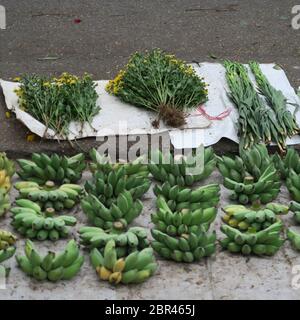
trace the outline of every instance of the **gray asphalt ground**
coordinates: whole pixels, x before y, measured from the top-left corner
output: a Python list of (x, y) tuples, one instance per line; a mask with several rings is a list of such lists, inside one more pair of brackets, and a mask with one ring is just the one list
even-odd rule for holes
[[(93, 74), (95, 79), (110, 79), (126, 63), (130, 54), (136, 51), (158, 47), (174, 53), (179, 57), (187, 61), (212, 61), (225, 58), (235, 59), (244, 62), (254, 59), (265, 63), (276, 62), (284, 68), (293, 86), (297, 88), (300, 84), (300, 30), (293, 30), (291, 26), (291, 9), (296, 3), (292, 0), (239, 0), (200, 0), (181, 1), (145, 0), (82, 0), (47, 1), (29, 0), (0, 0), (0, 4), (7, 8), (7, 30), (0, 30), (0, 77), (7, 80), (23, 73), (58, 74), (65, 71), (81, 74), (86, 71)], [(27, 129), (13, 118), (6, 120), (4, 100), (0, 95), (0, 149), (6, 151), (13, 157), (29, 154), (34, 151), (57, 151), (61, 153), (75, 153), (69, 144), (37, 140), (30, 143), (26, 142)], [(237, 148), (234, 144), (222, 140), (215, 148), (220, 151)], [(95, 139), (86, 139), (79, 142), (80, 147), (87, 150), (96, 144)], [(75, 23), (74, 19), (80, 19), (81, 23)]]

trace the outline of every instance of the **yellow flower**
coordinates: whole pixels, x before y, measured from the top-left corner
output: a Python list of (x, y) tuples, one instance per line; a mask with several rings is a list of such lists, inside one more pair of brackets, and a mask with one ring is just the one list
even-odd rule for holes
[(50, 82), (44, 82), (43, 85), (45, 87), (50, 87)]
[(28, 134), (26, 138), (27, 142), (33, 142), (35, 139), (35, 134)]
[(15, 77), (14, 80), (16, 82), (20, 82), (21, 81), (21, 77)]

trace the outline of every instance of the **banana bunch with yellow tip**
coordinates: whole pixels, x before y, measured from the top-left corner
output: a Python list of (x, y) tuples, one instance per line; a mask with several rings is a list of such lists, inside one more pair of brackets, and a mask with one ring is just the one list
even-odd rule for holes
[(87, 216), (90, 223), (95, 226), (107, 230), (113, 229), (121, 231), (126, 230), (128, 226), (135, 218), (139, 216), (143, 208), (143, 203), (139, 200), (134, 201), (133, 197), (129, 191), (125, 190), (117, 196), (114, 202), (109, 206), (111, 207), (106, 207), (94, 194), (90, 194), (81, 201), (81, 206), (84, 212)]
[(228, 189), (233, 191), (229, 198), (233, 201), (236, 201), (242, 204), (253, 203), (259, 201), (263, 204), (273, 201), (278, 195), (281, 186), (280, 177), (274, 163), (273, 157), (269, 156), (266, 146), (262, 144), (255, 144), (252, 148), (245, 150), (241, 150), (240, 155), (233, 158), (226, 156), (218, 157), (218, 168), (224, 179), (224, 186)]
[(103, 229), (95, 227), (89, 227), (85, 226), (87, 227), (83, 227), (79, 230), (80, 238), (80, 243), (86, 247), (90, 249), (96, 248), (103, 254), (106, 245), (108, 241), (113, 240), (115, 241), (115, 248), (118, 258), (126, 256), (132, 252), (144, 249), (144, 248), (149, 247), (149, 242), (147, 238), (147, 233), (146, 229), (139, 227), (134, 227), (130, 228), (127, 232), (121, 233), (106, 233)]
[(133, 178), (142, 177), (147, 178), (149, 175), (148, 167), (144, 164), (145, 160), (143, 156), (140, 157), (131, 162), (127, 163), (112, 163), (110, 156), (101, 155), (95, 148), (90, 151), (90, 156), (92, 160), (89, 166), (93, 173), (100, 171), (108, 175), (112, 171), (117, 170), (121, 168), (124, 168), (126, 176), (130, 176)]
[(282, 215), (287, 214), (289, 210), (289, 206), (284, 205), (276, 203), (269, 203), (263, 208), (257, 208), (256, 210), (248, 208), (242, 205), (229, 205), (223, 208), (225, 214), (222, 218), (223, 222), (234, 228), (236, 228), (242, 231), (254, 231), (256, 232), (267, 228), (278, 220), (278, 215)]
[(10, 199), (9, 195), (4, 189), (0, 189), (0, 217), (4, 215), (9, 209), (11, 205), (10, 204)]
[(10, 272), (10, 268), (7, 268), (2, 265), (1, 264), (3, 262), (9, 259), (14, 255), (16, 251), (16, 247), (12, 246), (7, 247), (9, 248), (4, 249), (0, 249), (0, 280), (3, 277), (8, 277), (8, 276)]
[(283, 227), (282, 221), (278, 221), (269, 226), (269, 227), (258, 232), (242, 232), (228, 225), (224, 224), (221, 226), (221, 230), (227, 237), (221, 240), (220, 243), (222, 247), (232, 253), (241, 253), (244, 255), (248, 255), (253, 254), (261, 256), (262, 255), (272, 256), (278, 251), (283, 244), (284, 240), (280, 238), (280, 233)]
[(18, 265), (23, 272), (29, 276), (39, 281), (48, 280), (52, 282), (56, 282), (60, 280), (69, 280), (76, 276), (80, 270), (84, 262), (84, 257), (80, 255), (79, 247), (74, 240), (71, 240), (66, 246), (65, 250), (62, 252), (57, 254), (49, 251), (47, 255), (43, 256), (40, 255), (30, 240), (27, 240), (25, 246), (24, 253), (25, 251), (25, 256), (18, 255), (16, 258)]
[(17, 161), (21, 169), (17, 172), (21, 179), (28, 181), (35, 182), (40, 185), (44, 185), (48, 181), (52, 181), (58, 184), (64, 184), (75, 183), (81, 179), (82, 173), (86, 167), (85, 158), (83, 153), (78, 154), (72, 157), (60, 156), (54, 153), (50, 156), (44, 153), (33, 153), (31, 159), (32, 160), (21, 159), (17, 160)]
[(27, 181), (23, 181), (15, 184), (15, 188), (19, 191), (19, 199), (28, 199), (32, 201), (36, 202), (40, 205), (43, 210), (50, 208), (54, 209), (56, 211), (61, 211), (67, 209), (71, 209), (79, 202), (84, 190), (82, 187), (76, 184), (64, 184), (59, 187), (57, 187), (53, 181), (47, 181), (45, 185), (43, 186), (38, 185), (36, 182)]
[(1, 189), (8, 193), (10, 190), (12, 185), (11, 184), (11, 176), (9, 176), (5, 169), (1, 170), (0, 171), (0, 189)]
[(300, 235), (299, 233), (292, 230), (293, 229), (288, 229), (287, 232), (287, 238), (290, 242), (292, 246), (294, 249), (295, 250), (300, 251)]
[(200, 231), (196, 233), (183, 234), (178, 237), (173, 237), (156, 229), (151, 230), (152, 235), (155, 240), (150, 243), (152, 247), (159, 255), (168, 260), (173, 260), (177, 262), (183, 262), (190, 263), (201, 260), (204, 257), (210, 256), (215, 253), (216, 247), (215, 243), (216, 241), (216, 234), (217, 233), (213, 232), (209, 234), (203, 231)]
[(154, 224), (156, 229), (169, 235), (170, 236), (181, 236), (182, 234), (195, 233), (199, 231), (203, 230), (207, 231), (212, 223), (215, 219), (217, 214), (217, 208), (213, 207), (203, 209), (201, 208), (194, 210), (186, 209), (182, 209), (179, 211), (172, 211), (163, 196), (158, 197), (156, 202), (157, 206), (157, 212), (151, 215), (151, 219)]
[(0, 217), (4, 215), (10, 207), (10, 199), (8, 194), (11, 188), (11, 178), (15, 173), (15, 166), (13, 162), (14, 161), (9, 160), (4, 152), (3, 152), (1, 153), (0, 154)]
[(17, 237), (13, 234), (10, 232), (3, 230), (0, 229), (0, 250), (7, 249), (11, 246), (12, 246), (16, 243), (17, 239)]
[(104, 173), (103, 171), (98, 171), (94, 174), (93, 179), (86, 182), (85, 185), (85, 189), (88, 194), (96, 196), (102, 204), (103, 204), (107, 207), (111, 207), (112, 204), (116, 204), (118, 196), (126, 191), (130, 192), (133, 199), (134, 200), (141, 198), (149, 189), (151, 184), (150, 179), (139, 176), (127, 176), (126, 171), (124, 167), (119, 168), (108, 173)]
[(13, 215), (13, 220), (11, 224), (19, 233), (26, 237), (30, 239), (38, 239), (39, 241), (43, 241), (49, 239), (55, 241), (61, 238), (67, 238), (69, 235), (69, 226), (74, 226), (77, 222), (76, 218), (71, 216), (61, 215), (57, 217), (54, 217), (55, 209), (49, 208), (44, 211), (43, 212), (41, 208), (38, 204), (27, 199), (20, 199), (16, 200), (16, 206), (10, 209)]
[[(212, 173), (216, 166), (216, 158), (212, 148), (211, 147), (204, 149), (200, 146), (193, 155), (193, 153), (186, 156), (174, 156), (170, 153), (163, 154), (160, 150), (152, 153), (151, 160), (148, 168), (155, 180), (162, 182), (168, 182), (171, 187), (177, 185), (181, 187), (188, 186), (192, 186), (196, 182), (200, 181), (208, 177)], [(199, 170), (199, 174), (195, 172)]]
[(106, 243), (103, 254), (98, 250), (96, 248), (91, 251), (90, 256), (91, 262), (101, 280), (107, 281), (114, 285), (121, 284), (136, 284), (144, 282), (154, 274), (157, 269), (157, 265), (152, 248), (146, 248), (141, 251), (136, 251), (123, 258), (118, 258), (116, 250), (116, 245), (114, 240), (111, 240)]
[(283, 179), (287, 179), (289, 175), (291, 170), (293, 170), (298, 176), (300, 173), (300, 158), (298, 153), (294, 148), (290, 147), (288, 147), (285, 156), (280, 156), (277, 152), (274, 156), (274, 162), (277, 168), (280, 172), (281, 176)]
[(300, 224), (300, 203), (295, 201), (292, 201), (290, 204), (289, 210), (290, 209), (294, 214), (294, 219), (297, 224)]
[[(13, 161), (9, 160), (4, 152), (0, 152), (0, 172), (4, 170), (5, 171), (5, 175), (11, 177), (15, 174), (15, 166)], [(0, 187), (1, 189), (1, 185)]]
[(220, 186), (217, 184), (211, 184), (204, 186), (199, 187), (193, 190), (189, 188), (180, 187), (176, 185), (172, 187), (169, 182), (165, 182), (162, 186), (155, 185), (153, 191), (157, 197), (162, 196), (165, 198), (169, 207), (173, 211), (180, 211), (186, 209), (193, 211), (200, 209), (204, 209), (214, 207), (218, 204), (220, 197)]

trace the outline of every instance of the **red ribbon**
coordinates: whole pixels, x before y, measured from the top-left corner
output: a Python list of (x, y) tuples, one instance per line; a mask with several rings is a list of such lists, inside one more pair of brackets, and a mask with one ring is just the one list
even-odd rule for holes
[[(228, 117), (231, 112), (232, 109), (230, 108), (227, 109), (218, 115), (216, 116), (211, 116), (204, 110), (204, 106), (202, 105), (197, 108), (197, 111), (206, 118), (210, 120), (222, 120), (227, 117)], [(191, 116), (200, 116), (196, 114)]]

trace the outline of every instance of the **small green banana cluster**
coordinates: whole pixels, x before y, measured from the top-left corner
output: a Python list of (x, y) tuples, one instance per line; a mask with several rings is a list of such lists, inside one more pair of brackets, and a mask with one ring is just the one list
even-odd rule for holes
[(286, 185), (293, 200), (294, 200), (300, 203), (300, 172), (299, 174), (297, 173), (292, 169), (291, 170), (290, 168), (289, 173), (286, 179)]
[(91, 262), (101, 280), (108, 281), (112, 284), (116, 285), (120, 283), (125, 284), (136, 284), (144, 282), (154, 274), (157, 269), (157, 265), (152, 248), (146, 248), (141, 251), (136, 251), (123, 258), (118, 258), (116, 250), (116, 244), (114, 240), (111, 240), (106, 243), (103, 254), (98, 250), (96, 248), (91, 251), (90, 256)]
[(15, 244), (17, 240), (17, 237), (13, 234), (10, 232), (3, 230), (0, 229), (0, 250), (7, 249)]
[(183, 209), (180, 211), (172, 211), (168, 205), (164, 197), (160, 196), (157, 199), (157, 212), (151, 215), (151, 219), (156, 229), (171, 236), (180, 236), (184, 234), (193, 233), (197, 233), (203, 230), (207, 231), (212, 223), (215, 219), (217, 214), (217, 208), (213, 207), (203, 209), (201, 208), (195, 210)]
[(12, 177), (15, 173), (16, 172), (14, 162), (8, 159), (6, 153), (2, 152), (0, 152), (0, 171), (5, 170), (7, 175), (10, 177)]
[(290, 242), (295, 251), (300, 251), (300, 234), (296, 232), (291, 229), (288, 229), (287, 232), (287, 238)]
[(256, 232), (267, 228), (277, 221), (279, 215), (287, 214), (289, 210), (289, 207), (281, 204), (275, 203), (268, 203), (265, 208), (261, 208), (257, 210), (249, 209), (242, 205), (229, 205), (223, 208), (225, 214), (222, 218), (223, 222), (234, 228), (244, 231)]
[(230, 196), (231, 201), (237, 201), (242, 204), (259, 202), (265, 204), (274, 200), (278, 195), (281, 186), (280, 177), (274, 163), (273, 157), (269, 156), (266, 146), (262, 144), (255, 144), (252, 148), (245, 150), (241, 150), (240, 155), (233, 158), (225, 156), (218, 158), (218, 168), (224, 179), (224, 186), (228, 189), (234, 191)]
[(201, 208), (204, 209), (213, 207), (217, 205), (219, 201), (220, 197), (220, 186), (217, 184), (212, 184), (200, 187), (194, 189), (180, 187), (176, 185), (172, 187), (169, 182), (165, 182), (162, 186), (155, 185), (153, 191), (157, 197), (162, 196), (166, 199), (169, 207), (172, 211), (180, 211), (183, 209), (188, 209), (193, 211)]
[(11, 188), (11, 178), (15, 173), (15, 166), (13, 162), (14, 161), (9, 160), (4, 152), (3, 152), (1, 153), (0, 154), (0, 217), (2, 216), (9, 210), (10, 206), (10, 201), (9, 194), (8, 194)]
[[(210, 147), (204, 150), (204, 152), (198, 152), (195, 156), (191, 154), (186, 157), (178, 157), (178, 159), (170, 153), (164, 154), (159, 150), (153, 153), (151, 158), (151, 162), (148, 166), (150, 172), (155, 180), (162, 182), (168, 182), (171, 187), (177, 185), (181, 187), (188, 186), (192, 186), (196, 182), (200, 181), (208, 177), (212, 173), (216, 166), (216, 158), (212, 148)], [(196, 175), (189, 174), (189, 169), (193, 168), (198, 163), (204, 163), (203, 171), (199, 174), (194, 174)]]
[(300, 224), (300, 204), (299, 202), (291, 201), (289, 209), (294, 213), (294, 219), (297, 224)]
[(132, 252), (144, 249), (144, 248), (149, 247), (149, 241), (147, 238), (147, 232), (144, 228), (138, 227), (134, 227), (130, 228), (127, 232), (116, 234), (118, 233), (106, 233), (103, 229), (95, 227), (90, 227), (86, 227), (82, 227), (79, 231), (80, 237), (80, 243), (90, 249), (97, 248), (103, 255), (104, 249), (109, 240), (115, 240), (115, 248), (118, 258), (124, 257)]
[(267, 228), (258, 232), (242, 232), (228, 225), (224, 224), (221, 227), (221, 231), (227, 236), (220, 241), (222, 247), (226, 249), (232, 253), (241, 253), (244, 255), (249, 255), (252, 253), (259, 256), (264, 255), (271, 256), (275, 254), (280, 248), (283, 244), (284, 240), (280, 238), (280, 232), (283, 226), (281, 221), (278, 221), (271, 225)]
[(83, 153), (78, 154), (72, 157), (60, 156), (55, 153), (51, 155), (51, 157), (44, 153), (33, 153), (31, 159), (32, 160), (21, 159), (17, 160), (21, 170), (17, 172), (21, 179), (23, 180), (35, 182), (40, 185), (44, 185), (48, 181), (52, 181), (58, 184), (64, 184), (75, 183), (81, 179), (83, 170), (86, 168), (85, 157)]
[(92, 160), (89, 166), (91, 171), (94, 173), (98, 171), (108, 174), (112, 171), (117, 170), (120, 168), (124, 168), (126, 176), (139, 177), (143, 177), (148, 178), (149, 174), (148, 168), (146, 164), (143, 164), (145, 158), (142, 156), (129, 163), (112, 163), (109, 156), (102, 155), (95, 149), (90, 150), (90, 156)]
[(56, 282), (60, 280), (69, 280), (76, 276), (80, 270), (82, 266), (84, 261), (84, 257), (80, 255), (79, 247), (73, 239), (67, 245), (64, 251), (56, 255), (54, 252), (49, 252), (46, 256), (42, 257), (38, 252), (31, 241), (27, 239), (25, 246), (25, 256), (16, 255), (16, 260), (20, 268), (24, 273), (33, 278), (40, 281), (48, 280), (52, 282)]
[(300, 174), (300, 158), (298, 153), (294, 148), (290, 147), (288, 147), (286, 153), (284, 157), (281, 157), (277, 152), (274, 156), (274, 162), (277, 168), (280, 172), (283, 179), (287, 179), (289, 175), (291, 168), (296, 174)]
[(19, 199), (28, 199), (32, 201), (37, 202), (43, 210), (50, 208), (54, 209), (56, 211), (61, 211), (67, 209), (72, 209), (79, 201), (84, 191), (82, 187), (76, 184), (64, 184), (57, 188), (53, 181), (47, 181), (44, 186), (40, 186), (35, 182), (27, 181), (23, 181), (15, 184), (15, 188), (19, 191)]
[(16, 247), (12, 246), (9, 247), (5, 249), (0, 249), (0, 279), (2, 277), (8, 277), (8, 276), (10, 272), (10, 268), (7, 268), (2, 265), (1, 264), (3, 262), (9, 259), (14, 255), (16, 251)]
[(53, 217), (54, 210), (50, 208), (43, 212), (41, 208), (38, 204), (27, 199), (17, 199), (16, 202), (16, 207), (11, 208), (11, 212), (13, 213), (13, 217), (12, 226), (21, 234), (31, 239), (37, 239), (42, 241), (49, 239), (55, 241), (61, 238), (65, 238), (69, 236), (69, 230), (68, 226), (74, 226), (77, 222), (76, 217), (62, 215), (58, 217)]
[(2, 189), (0, 189), (0, 217), (1, 217), (6, 214), (6, 213), (10, 208), (11, 207), (10, 203), (10, 199), (9, 195), (6, 190)]
[(91, 194), (97, 197), (101, 203), (108, 207), (115, 203), (118, 196), (126, 191), (129, 191), (133, 199), (135, 200), (140, 198), (149, 190), (151, 183), (150, 179), (139, 176), (127, 176), (124, 166), (119, 168), (111, 171), (107, 174), (102, 171), (98, 171), (94, 174), (93, 179), (85, 183), (85, 189), (88, 194)]
[(216, 234), (217, 233), (213, 232), (209, 234), (203, 231), (196, 233), (183, 234), (179, 237), (172, 237), (156, 229), (151, 230), (152, 235), (155, 240), (151, 244), (152, 247), (159, 255), (168, 260), (173, 260), (177, 262), (183, 262), (190, 263), (201, 260), (204, 257), (210, 256), (215, 253), (216, 248), (215, 244), (216, 240)]
[(142, 212), (143, 206), (142, 202), (139, 200), (134, 201), (132, 196), (130, 192), (126, 190), (119, 194), (115, 201), (109, 208), (102, 204), (102, 203), (94, 194), (90, 194), (81, 201), (81, 206), (84, 212), (87, 216), (90, 223), (95, 226), (107, 230), (113, 229), (120, 230), (125, 230), (130, 223)]

